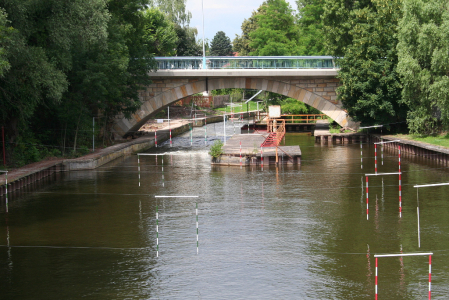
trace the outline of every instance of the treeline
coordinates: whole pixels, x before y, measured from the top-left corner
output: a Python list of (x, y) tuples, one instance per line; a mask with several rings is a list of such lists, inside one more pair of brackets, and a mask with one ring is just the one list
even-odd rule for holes
[(138, 89), (150, 82), (148, 72), (156, 67), (154, 57), (168, 55), (199, 55), (202, 51), (195, 38), (196, 30), (189, 27), (190, 14), (185, 10), (185, 0), (73, 0), (69, 1), (53, 0), (0, 0), (0, 126), (4, 127), (7, 153), (7, 161), (10, 166), (16, 166), (35, 161), (47, 156), (72, 155), (86, 154), (92, 147), (93, 121), (96, 125), (94, 132), (97, 146), (109, 143), (111, 139), (110, 129), (114, 117), (120, 114), (126, 117), (137, 110), (141, 104), (138, 98)]
[(449, 1), (443, 0), (297, 0), (297, 13), (283, 0), (267, 0), (242, 23), (242, 33), (233, 40), (234, 51), (242, 55), (330, 55), (336, 57), (340, 70), (341, 86), (338, 90), (339, 98), (350, 116), (364, 125), (388, 124), (397, 126), (401, 124), (407, 125), (410, 132), (416, 134), (434, 134), (448, 129), (449, 115)]

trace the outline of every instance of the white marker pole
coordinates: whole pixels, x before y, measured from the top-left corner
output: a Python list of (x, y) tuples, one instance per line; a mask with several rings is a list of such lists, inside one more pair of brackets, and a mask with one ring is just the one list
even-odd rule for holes
[(138, 160), (138, 173), (139, 183), (139, 187), (141, 186), (141, 182), (140, 167), (140, 159), (139, 154), (137, 154)]
[(205, 118), (205, 145), (207, 145), (207, 118)]
[(198, 204), (196, 201), (196, 229), (197, 237), (196, 235), (197, 241), (197, 255), (199, 251), (199, 237), (198, 222)]
[(399, 213), (400, 219), (402, 216), (402, 197), (401, 180), (401, 152), (400, 145), (398, 146), (399, 164)]
[(375, 172), (377, 175), (377, 146), (375, 143)]
[(363, 155), (362, 144), (362, 140), (360, 140), (360, 145), (361, 159), (361, 169), (363, 169)]
[(223, 114), (223, 118), (224, 130), (224, 145), (226, 145), (226, 116), (227, 115)]
[(240, 142), (240, 167), (242, 167), (242, 150), (241, 139)]
[(383, 165), (384, 160), (383, 149), (383, 140), (381, 137), (381, 162), (382, 160), (381, 164)]
[(379, 173), (369, 174), (365, 174), (366, 178), (366, 196), (367, 212), (367, 221), (368, 219), (368, 204), (369, 200), (368, 193), (368, 176), (372, 176), (387, 175), (400, 175), (400, 173), (396, 172), (394, 173)]
[(159, 250), (159, 246), (158, 231), (158, 206), (156, 203), (156, 236), (157, 252), (157, 258), (158, 256)]

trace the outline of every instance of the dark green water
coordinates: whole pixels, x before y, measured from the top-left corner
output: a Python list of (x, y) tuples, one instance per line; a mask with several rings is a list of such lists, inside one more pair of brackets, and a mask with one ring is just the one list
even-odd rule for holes
[[(5, 199), (1, 198), (0, 221), (0, 299), (374, 299), (375, 283), (375, 254), (390, 253), (432, 252), (432, 299), (447, 299), (449, 292), (449, 221), (448, 187), (423, 188), (419, 191), (421, 247), (418, 247), (416, 184), (449, 182), (448, 170), (427, 160), (422, 160), (402, 154), (403, 213), (400, 219), (398, 211), (398, 176), (381, 176), (369, 178), (369, 220), (366, 219), (365, 173), (374, 173), (374, 146), (364, 145), (364, 164), (361, 170), (359, 145), (320, 145), (314, 143), (314, 138), (304, 134), (289, 135), (286, 144), (300, 144), (303, 155), (301, 166), (259, 168), (211, 167), (204, 139), (204, 130), (196, 127), (191, 148), (189, 133), (174, 139), (172, 148), (166, 143), (151, 153), (174, 152), (172, 156), (152, 156), (140, 156), (141, 184), (139, 188), (137, 155), (126, 157), (93, 171), (71, 172), (48, 184), (11, 195), (8, 214), (5, 210)], [(428, 299), (428, 255), (401, 258), (379, 258), (378, 299)], [(382, 166), (379, 153), (379, 172), (398, 172), (397, 152), (384, 152), (384, 162)], [(207, 145), (222, 135), (223, 124), (209, 124)], [(159, 212), (159, 257), (156, 257), (156, 204)], [(196, 248), (196, 203), (198, 203), (199, 237), (199, 254)], [(156, 195), (195, 195), (199, 198), (155, 198)], [(232, 125), (228, 124), (228, 134), (233, 133)]]

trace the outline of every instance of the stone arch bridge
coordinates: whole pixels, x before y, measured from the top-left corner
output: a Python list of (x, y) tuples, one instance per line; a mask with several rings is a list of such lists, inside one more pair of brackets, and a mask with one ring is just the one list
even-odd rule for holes
[(337, 98), (336, 90), (340, 80), (336, 78), (338, 69), (329, 68), (327, 69), (217, 69), (192, 69), (176, 70), (164, 69), (150, 74), (153, 82), (139, 93), (140, 98), (143, 104), (137, 112), (133, 114), (131, 119), (126, 119), (122, 117), (117, 118), (113, 128), (116, 134), (123, 136), (129, 135), (140, 129), (154, 114), (163, 108), (187, 96), (206, 91), (228, 88), (238, 88), (262, 90), (281, 94), (301, 101), (319, 110), (330, 117), (342, 126), (356, 128), (358, 124), (350, 119)]

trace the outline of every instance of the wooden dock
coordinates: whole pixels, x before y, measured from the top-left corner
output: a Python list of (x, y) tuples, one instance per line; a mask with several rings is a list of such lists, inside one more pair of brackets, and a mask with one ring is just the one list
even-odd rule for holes
[(263, 165), (276, 164), (276, 154), (277, 152), (278, 159), (277, 160), (279, 164), (300, 164), (301, 155), (301, 151), (299, 146), (260, 147), (267, 135), (257, 134), (238, 134), (240, 135), (235, 135), (228, 139), (223, 147), (223, 154), (220, 159), (212, 162), (212, 164), (219, 165), (233, 165), (237, 166), (242, 165), (261, 165), (263, 157)]
[(364, 133), (330, 133), (329, 128), (329, 124), (327, 120), (318, 120), (316, 124), (315, 131), (314, 129), (315, 142), (319, 142), (323, 144), (327, 142), (329, 144), (334, 142), (343, 144), (356, 143), (361, 141), (364, 142), (368, 142), (368, 135)]

